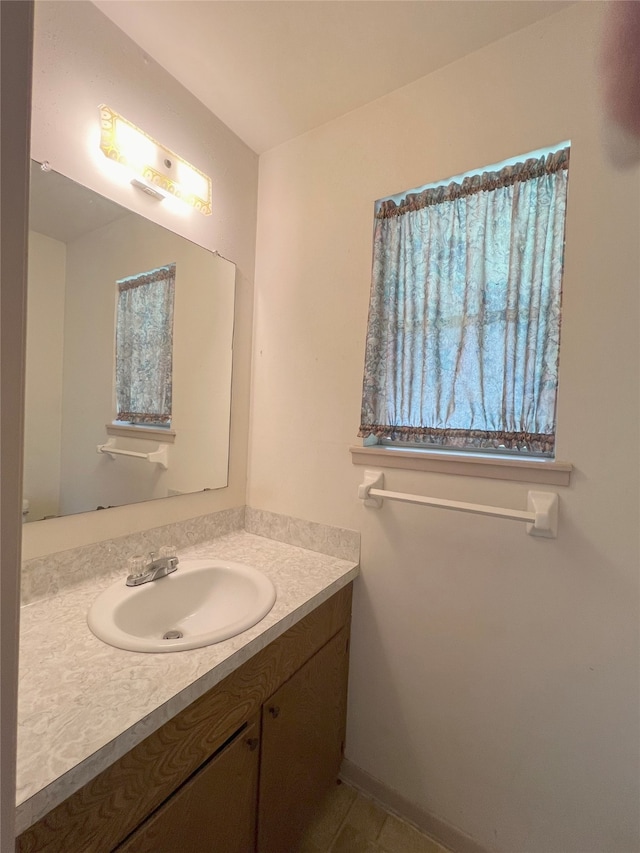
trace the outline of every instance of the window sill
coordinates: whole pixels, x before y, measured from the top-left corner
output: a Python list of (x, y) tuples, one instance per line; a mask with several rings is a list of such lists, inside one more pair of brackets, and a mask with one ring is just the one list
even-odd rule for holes
[(513, 480), (541, 484), (568, 486), (573, 468), (571, 463), (552, 460), (538, 460), (487, 456), (408, 449), (395, 447), (364, 446), (351, 446), (352, 464), (379, 467), (385, 467), (505, 480)]
[(105, 425), (107, 434), (128, 438), (132, 438), (159, 441), (166, 444), (175, 443), (176, 432), (174, 430), (152, 427), (141, 425), (117, 425), (112, 423)]

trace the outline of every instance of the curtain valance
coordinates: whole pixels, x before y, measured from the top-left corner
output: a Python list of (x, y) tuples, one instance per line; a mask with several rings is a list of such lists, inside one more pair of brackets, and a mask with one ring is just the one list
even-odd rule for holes
[(538, 158), (531, 158), (519, 163), (507, 166), (495, 172), (485, 172), (464, 178), (461, 183), (455, 182), (432, 188), (428, 188), (419, 193), (409, 193), (399, 204), (392, 200), (382, 202), (375, 218), (382, 219), (398, 216), (430, 206), (457, 199), (467, 197), (480, 192), (489, 191), (508, 186), (520, 181), (526, 181), (562, 170), (568, 169), (570, 148), (567, 147)]

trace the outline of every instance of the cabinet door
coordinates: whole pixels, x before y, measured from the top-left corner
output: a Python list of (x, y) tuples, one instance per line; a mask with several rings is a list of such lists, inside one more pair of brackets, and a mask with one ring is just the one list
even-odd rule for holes
[(259, 720), (256, 716), (228, 742), (190, 779), (116, 849), (117, 853), (255, 853), (256, 814), (259, 755)]
[(262, 708), (262, 737), (258, 821), (258, 853), (293, 853), (302, 834), (320, 800), (337, 777), (343, 753), (346, 713), (349, 631), (345, 628), (320, 650), (274, 694)]

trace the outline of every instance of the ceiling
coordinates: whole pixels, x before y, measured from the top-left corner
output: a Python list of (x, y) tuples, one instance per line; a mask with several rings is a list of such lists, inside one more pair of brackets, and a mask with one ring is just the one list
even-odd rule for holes
[(131, 215), (130, 211), (56, 172), (51, 170), (43, 170), (39, 163), (31, 161), (29, 221), (29, 229), (62, 242), (67, 243), (88, 232), (104, 226), (117, 219)]
[(256, 152), (261, 153), (382, 96), (495, 41), (571, 5), (568, 0), (92, 0), (96, 6), (204, 104)]

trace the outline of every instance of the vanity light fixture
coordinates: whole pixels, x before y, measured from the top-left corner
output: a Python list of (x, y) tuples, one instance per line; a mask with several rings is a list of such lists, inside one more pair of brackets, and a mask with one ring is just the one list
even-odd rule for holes
[(209, 177), (158, 142), (106, 105), (100, 105), (101, 136), (100, 147), (106, 157), (127, 167), (132, 173), (131, 183), (146, 193), (160, 199), (169, 196), (177, 197), (205, 215), (211, 215), (211, 181)]

